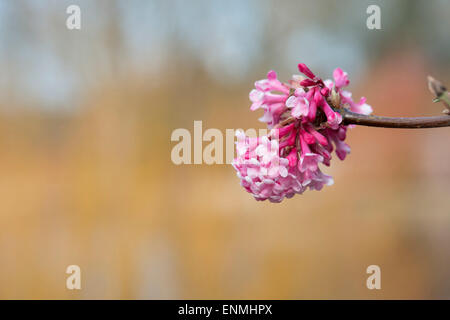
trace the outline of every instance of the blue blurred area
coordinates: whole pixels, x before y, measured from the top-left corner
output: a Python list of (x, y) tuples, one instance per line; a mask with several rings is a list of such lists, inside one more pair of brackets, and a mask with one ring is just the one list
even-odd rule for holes
[[(263, 76), (270, 69), (276, 69), (283, 78), (293, 73), (298, 62), (305, 62), (320, 74), (328, 75), (334, 67), (340, 66), (352, 74), (352, 78), (357, 80), (364, 75), (371, 63), (395, 48), (412, 46), (418, 48), (435, 66), (449, 65), (450, 41), (448, 37), (450, 6), (446, 0), (422, 1), (362, 1), (354, 0), (338, 1), (271, 1), (267, 0), (227, 1), (143, 1), (139, 0), (123, 1), (93, 0), (77, 1), (21, 1), (1, 0), (0, 5), (0, 60), (2, 71), (0, 75), (0, 96), (3, 100), (50, 109), (69, 109), (77, 106), (76, 98), (87, 89), (107, 79), (130, 73), (161, 77), (171, 68), (176, 72), (176, 66), (202, 68), (215, 80), (225, 83), (244, 83)], [(70, 31), (65, 28), (66, 9), (71, 3), (81, 6), (82, 26), (81, 31)], [(366, 9), (369, 4), (377, 4), (382, 8), (382, 31), (366, 29)]]

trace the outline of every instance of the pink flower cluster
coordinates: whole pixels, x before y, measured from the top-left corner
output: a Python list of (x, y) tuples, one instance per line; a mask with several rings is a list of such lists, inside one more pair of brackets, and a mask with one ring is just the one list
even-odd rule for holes
[(306, 76), (294, 75), (290, 83), (281, 83), (273, 70), (269, 72), (266, 79), (255, 82), (255, 89), (250, 92), (251, 110), (264, 109), (264, 115), (259, 120), (267, 124), (271, 134), (260, 137), (248, 137), (241, 131), (237, 131), (237, 157), (232, 161), (242, 186), (258, 200), (268, 200), (272, 202), (279, 202), (296, 194), (301, 194), (306, 190), (321, 190), (323, 186), (333, 184), (332, 177), (323, 173), (319, 167), (319, 163), (329, 167), (333, 150), (340, 160), (344, 160), (351, 148), (344, 142), (348, 126), (342, 124), (342, 117), (338, 110), (345, 107), (360, 114), (370, 114), (372, 110), (363, 97), (357, 103), (352, 100), (351, 93), (342, 89), (350, 84), (347, 75), (338, 67), (333, 73), (334, 80), (323, 80), (315, 75), (305, 64), (298, 64), (299, 71)]

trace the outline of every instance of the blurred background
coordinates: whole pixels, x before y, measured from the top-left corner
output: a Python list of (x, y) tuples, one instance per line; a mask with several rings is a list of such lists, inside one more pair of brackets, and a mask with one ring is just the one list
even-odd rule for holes
[[(264, 128), (257, 120), (262, 114), (249, 111), (248, 94), (255, 80), (262, 79), (271, 68), (277, 71), (281, 79), (288, 80), (302, 61), (323, 78), (329, 78), (336, 66), (349, 72), (353, 97), (365, 96), (377, 115), (396, 116), (433, 115), (441, 113), (443, 105), (434, 104), (425, 84), (428, 73), (450, 86), (450, 4), (447, 0), (419, 1), (297, 1), (237, 0), (223, 1), (57, 0), (49, 1), (1, 0), (0, 9), (0, 298), (7, 299), (260, 299), (352, 299), (450, 298), (450, 129), (406, 130), (357, 127), (347, 134), (352, 152), (344, 162), (337, 161), (323, 171), (334, 176), (335, 184), (319, 192), (309, 192), (277, 204), (256, 201), (241, 187), (231, 165), (174, 165), (170, 159), (172, 130), (183, 127), (193, 132), (193, 120), (203, 120), (203, 128)], [(73, 264), (81, 266), (82, 290), (66, 290), (66, 267)], [(373, 264), (381, 266), (381, 290), (366, 289), (366, 268)], [(81, 7), (81, 30), (66, 29), (67, 7), (73, 3)], [(381, 30), (368, 30), (366, 8), (372, 3), (381, 6)]]

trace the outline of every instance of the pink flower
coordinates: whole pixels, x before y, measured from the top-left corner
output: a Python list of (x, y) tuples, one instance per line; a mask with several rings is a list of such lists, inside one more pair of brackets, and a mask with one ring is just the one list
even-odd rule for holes
[(297, 166), (298, 160), (297, 152), (298, 154), (298, 152), (296, 148), (294, 147), (291, 151), (286, 158), (287, 158), (289, 162), (289, 166), (292, 167), (293, 167)]
[(275, 71), (271, 70), (272, 71), (269, 71), (267, 75), (267, 79), (260, 80), (255, 82), (255, 86), (257, 90), (264, 91), (279, 91), (286, 94), (289, 94), (289, 86), (286, 85), (282, 83), (277, 79), (277, 75)]
[(299, 137), (302, 153), (300, 157), (300, 161), (298, 163), (298, 168), (300, 172), (302, 172), (309, 171), (314, 172), (318, 170), (318, 164), (323, 161), (323, 157), (318, 154), (312, 153), (304, 137), (305, 133), (306, 132), (302, 131), (299, 136)]
[(260, 121), (265, 122), (271, 131), (268, 136), (253, 138), (248, 137), (241, 131), (236, 132), (237, 140), (236, 144), (237, 156), (233, 162), (242, 186), (258, 200), (268, 200), (272, 202), (280, 202), (285, 198), (290, 198), (296, 194), (301, 194), (306, 190), (321, 190), (324, 186), (333, 184), (333, 178), (320, 170), (321, 165), (330, 166), (334, 150), (339, 159), (344, 160), (351, 149), (345, 142), (348, 126), (342, 124), (342, 116), (336, 108), (348, 107), (351, 111), (368, 115), (373, 111), (363, 96), (357, 103), (352, 100), (351, 93), (342, 89), (349, 85), (348, 74), (339, 68), (335, 69), (333, 73), (334, 80), (323, 80), (312, 72), (306, 65), (301, 63), (298, 68), (307, 78), (295, 74), (288, 84), (279, 81), (274, 71), (269, 72), (266, 79), (255, 82), (255, 89), (250, 92), (251, 110), (264, 109), (264, 114)]
[(269, 92), (265, 92), (254, 89), (250, 93), (249, 97), (252, 102), (251, 110), (253, 111), (261, 107), (267, 107), (274, 104), (278, 104), (283, 105), (287, 98), (287, 95), (273, 94)]
[(297, 65), (300, 72), (306, 75), (309, 79), (307, 79), (303, 80), (300, 84), (305, 87), (313, 86), (318, 85), (323, 85), (323, 81), (312, 72), (305, 64), (301, 63)]
[(314, 173), (314, 174), (309, 185), (308, 186), (310, 190), (315, 190), (320, 191), (325, 185), (329, 186), (333, 185), (334, 181), (332, 177), (323, 173), (319, 170)]
[(316, 77), (314, 73), (303, 63), (299, 63), (298, 66), (299, 71), (304, 74), (309, 78), (311, 79), (315, 79)]
[(341, 127), (339, 130), (328, 130), (327, 135), (329, 138), (329, 140), (333, 142), (336, 148), (335, 152), (340, 160), (344, 160), (346, 156), (346, 155), (350, 153), (350, 148), (344, 141), (346, 135), (345, 134), (345, 129), (344, 131), (340, 131)]
[(349, 85), (349, 81), (347, 75), (348, 74), (341, 69), (340, 68), (336, 68), (333, 73), (334, 81), (335, 79), (335, 84), (336, 88), (340, 88), (345, 87)]
[[(290, 165), (291, 160), (279, 156), (279, 145), (277, 140), (265, 136), (258, 139), (256, 146), (250, 146), (250, 139), (244, 135), (240, 130), (236, 133), (238, 140), (237, 144), (240, 150), (237, 157), (233, 160), (233, 165), (237, 172), (238, 177), (241, 179), (241, 185), (258, 200), (268, 200), (274, 202), (281, 202), (284, 197), (291, 197), (296, 193), (302, 193), (304, 190), (300, 182), (295, 179), (294, 170)], [(245, 156), (252, 147), (255, 150), (254, 157), (248, 158)], [(248, 142), (247, 147), (244, 142)]]
[(330, 127), (334, 129), (338, 129), (340, 124), (342, 121), (342, 117), (340, 113), (333, 110), (325, 100), (322, 100), (322, 106), (327, 118), (327, 122)]

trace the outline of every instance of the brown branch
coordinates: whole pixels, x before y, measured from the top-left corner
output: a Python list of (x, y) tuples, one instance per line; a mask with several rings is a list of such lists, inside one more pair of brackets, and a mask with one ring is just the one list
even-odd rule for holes
[(427, 117), (387, 117), (368, 115), (364, 115), (352, 112), (344, 108), (343, 107), (340, 111), (342, 115), (344, 124), (349, 125), (351, 124), (376, 127), (393, 128), (427, 128), (450, 127), (450, 115), (446, 115)]

